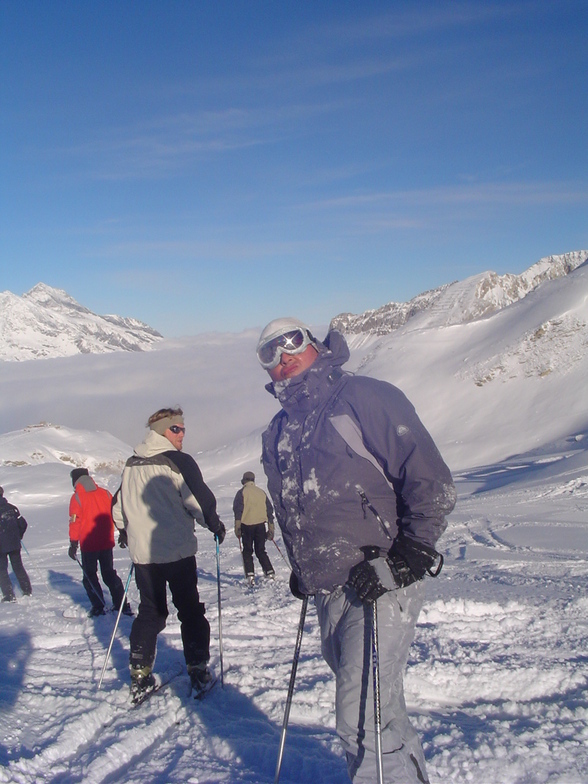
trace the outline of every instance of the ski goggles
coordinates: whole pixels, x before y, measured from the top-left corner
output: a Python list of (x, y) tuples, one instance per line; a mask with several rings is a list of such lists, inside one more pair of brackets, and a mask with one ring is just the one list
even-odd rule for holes
[(271, 339), (267, 342), (258, 347), (257, 352), (258, 359), (262, 367), (267, 370), (273, 369), (279, 364), (282, 353), (286, 353), (291, 355), (295, 355), (303, 352), (313, 341), (310, 333), (306, 330), (300, 328), (291, 330)]
[(183, 426), (175, 425), (171, 425), (169, 428), (170, 431), (175, 434), (185, 433), (187, 429)]

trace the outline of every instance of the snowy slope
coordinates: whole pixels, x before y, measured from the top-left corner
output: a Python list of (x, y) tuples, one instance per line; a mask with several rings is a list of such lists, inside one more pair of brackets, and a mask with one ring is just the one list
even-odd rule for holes
[(412, 401), (441, 446), (444, 455), (454, 470), (498, 460), (588, 428), (588, 407), (585, 391), (588, 387), (588, 264), (584, 263), (567, 276), (544, 282), (523, 299), (485, 319), (443, 328), (418, 330), (408, 326), (382, 338), (350, 337), (350, 345), (355, 346), (353, 364), (360, 373), (382, 378), (400, 387)]
[(108, 315), (100, 317), (79, 304), (64, 291), (40, 283), (20, 298), (8, 291), (0, 292), (0, 361), (23, 360), (91, 353), (103, 353), (115, 351), (142, 351), (150, 348), (162, 337), (159, 333), (136, 319)]
[[(115, 619), (112, 614), (90, 621), (79, 566), (67, 557), (67, 505), (70, 493), (69, 466), (45, 447), (54, 434), (44, 427), (0, 437), (0, 451), (10, 442), (13, 455), (29, 455), (34, 432), (47, 458), (37, 465), (0, 465), (0, 482), (29, 520), (23, 556), (33, 582), (33, 596), (0, 608), (0, 703), (4, 720), (0, 732), (0, 781), (15, 784), (213, 784), (272, 784), (301, 603), (290, 595), (282, 538), (267, 549), (277, 572), (276, 584), (261, 583), (253, 592), (245, 587), (238, 545), (230, 529), (232, 499), (244, 466), (256, 470), (257, 439), (201, 455), (200, 464), (219, 501), (221, 515), (230, 527), (221, 549), (221, 616), (223, 643), (223, 684), (203, 704), (187, 700), (188, 678), (181, 673), (167, 689), (137, 710), (128, 705), (128, 642), (131, 620), (122, 616), (101, 690), (97, 689)], [(432, 784), (479, 782), (483, 784), (582, 784), (588, 780), (586, 663), (588, 592), (588, 453), (581, 435), (530, 454), (458, 475), (459, 501), (442, 542), (447, 563), (440, 579), (428, 581), (428, 594), (409, 661), (405, 688), (410, 714), (423, 739)], [(306, 622), (280, 781), (284, 784), (344, 784), (348, 778), (333, 722), (334, 681), (321, 657), (317, 619), (311, 606)], [(211, 534), (199, 533), (199, 585), (212, 627), (212, 667), (221, 674), (215, 549)], [(173, 613), (159, 640), (156, 670), (161, 677), (182, 667), (179, 625)], [(69, 431), (78, 455), (85, 444), (86, 463), (105, 452), (103, 434)], [(125, 581), (130, 565), (126, 551), (115, 550), (115, 565)], [(102, 473), (101, 481), (113, 491), (120, 476)], [(119, 444), (113, 443), (110, 462), (118, 461)], [(137, 592), (132, 584), (129, 601), (136, 608)]]

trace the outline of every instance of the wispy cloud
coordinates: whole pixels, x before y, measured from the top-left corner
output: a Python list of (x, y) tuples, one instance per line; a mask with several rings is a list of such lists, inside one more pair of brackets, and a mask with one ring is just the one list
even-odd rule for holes
[(106, 129), (92, 139), (56, 151), (60, 156), (79, 161), (78, 169), (95, 179), (113, 180), (166, 177), (174, 175), (183, 168), (209, 158), (230, 152), (274, 144), (299, 132), (294, 130), (297, 126), (336, 109), (341, 104), (332, 101), (246, 108), (234, 107), (222, 109), (163, 114), (140, 123)]
[(368, 209), (389, 204), (395, 204), (425, 207), (465, 204), (530, 205), (548, 205), (581, 204), (588, 201), (588, 186), (582, 183), (544, 182), (532, 183), (517, 182), (513, 183), (495, 183), (469, 184), (421, 189), (386, 191), (353, 194), (316, 201), (304, 207), (311, 209), (346, 209), (351, 210)]

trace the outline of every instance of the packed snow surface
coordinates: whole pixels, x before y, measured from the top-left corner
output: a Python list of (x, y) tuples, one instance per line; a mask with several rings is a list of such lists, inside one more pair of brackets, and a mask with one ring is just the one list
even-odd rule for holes
[[(32, 466), (2, 466), (0, 480), (29, 522), (23, 559), (33, 582), (33, 596), (0, 606), (0, 656), (2, 727), (0, 739), (0, 781), (18, 784), (54, 783), (201, 784), (220, 782), (259, 784), (273, 781), (301, 603), (290, 594), (282, 539), (267, 547), (278, 577), (274, 584), (260, 577), (253, 591), (245, 586), (238, 544), (232, 532), (231, 501), (240, 484), (242, 464), (230, 464), (230, 454), (203, 455), (200, 464), (218, 498), (220, 511), (230, 530), (220, 550), (223, 683), (202, 702), (190, 700), (184, 671), (142, 707), (130, 708), (128, 688), (128, 636), (132, 619), (122, 616), (100, 691), (98, 685), (116, 618), (115, 613), (89, 620), (79, 565), (67, 557), (67, 506), (70, 494), (69, 465), (47, 461)], [(456, 476), (460, 500), (442, 542), (446, 563), (440, 578), (428, 580), (428, 600), (421, 615), (405, 678), (409, 712), (422, 737), (432, 784), (449, 782), (582, 784), (588, 781), (588, 565), (588, 464), (583, 437)], [(333, 725), (334, 681), (321, 656), (318, 626), (312, 605), (307, 616), (280, 781), (286, 784), (344, 784), (348, 776)], [(216, 550), (211, 533), (199, 533), (199, 585), (212, 627), (212, 667), (221, 676)], [(159, 638), (156, 670), (159, 675), (176, 672), (183, 662), (179, 627), (172, 605), (168, 625)], [(131, 566), (126, 550), (115, 549), (115, 564), (124, 582)], [(102, 437), (84, 434), (88, 455), (103, 448)], [(118, 473), (95, 473), (97, 480), (114, 491)], [(131, 582), (130, 603), (137, 607), (137, 590)], [(39, 452), (43, 449), (42, 429), (37, 431)], [(256, 470), (253, 450), (246, 465)], [(232, 482), (214, 480), (229, 473)]]

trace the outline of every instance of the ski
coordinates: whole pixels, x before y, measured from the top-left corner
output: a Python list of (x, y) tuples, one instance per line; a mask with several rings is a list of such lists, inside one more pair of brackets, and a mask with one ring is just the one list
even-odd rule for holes
[[(168, 686), (178, 677), (184, 673), (183, 669), (161, 676), (161, 679), (151, 688), (147, 690), (133, 701), (131, 700), (130, 706), (133, 710), (148, 701), (153, 696), (161, 692)], [(195, 701), (202, 701), (216, 686), (218, 682), (218, 678), (214, 677), (201, 689), (192, 688), (189, 694)]]
[(103, 617), (111, 614), (115, 612), (114, 608), (106, 608), (104, 612), (100, 615), (90, 616), (87, 610), (81, 607), (77, 608), (75, 607), (71, 607), (63, 611), (63, 617), (68, 620), (84, 620)]
[(133, 701), (131, 697), (131, 709), (136, 708), (142, 705), (154, 695), (160, 692), (164, 689), (177, 677), (182, 674), (183, 670), (178, 670), (166, 675), (162, 676), (160, 680), (153, 687), (146, 690)]
[(202, 688), (200, 689), (193, 688), (191, 694), (194, 700), (201, 701), (214, 689), (218, 682), (218, 678), (214, 677)]

